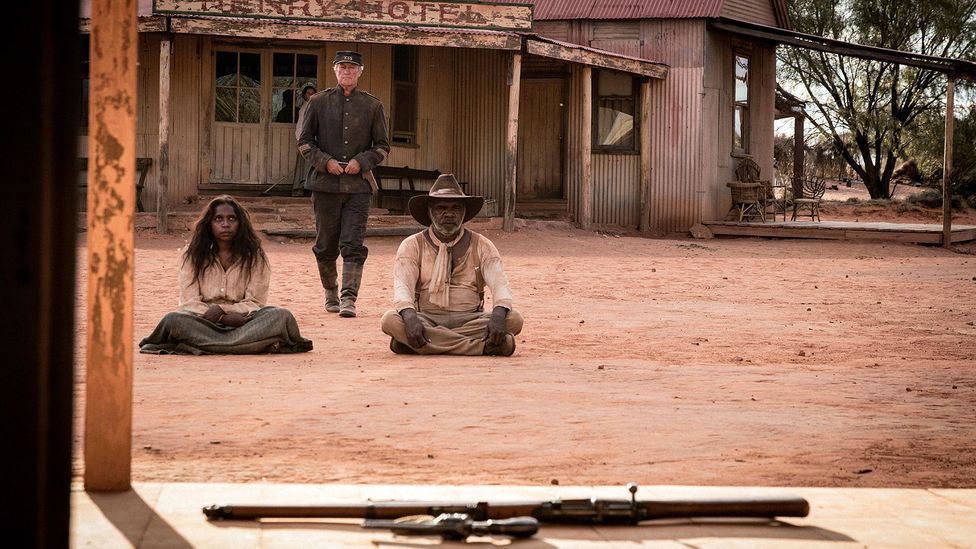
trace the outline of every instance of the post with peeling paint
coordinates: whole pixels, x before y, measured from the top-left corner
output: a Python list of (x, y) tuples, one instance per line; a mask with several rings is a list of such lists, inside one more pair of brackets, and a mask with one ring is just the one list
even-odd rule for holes
[(168, 190), (169, 168), (170, 85), (171, 69), (171, 55), (172, 41), (165, 39), (160, 42), (159, 105), (159, 141), (157, 197), (156, 201), (157, 215), (157, 232), (164, 235), (168, 229)]
[(582, 68), (582, 125), (580, 149), (582, 177), (581, 185), (582, 201), (580, 225), (584, 230), (590, 230), (593, 215), (592, 208), (592, 159), (591, 155), (592, 147), (592, 68), (588, 65)]
[(506, 137), (506, 167), (505, 198), (505, 210), (503, 222), (503, 230), (511, 232), (516, 227), (514, 222), (516, 198), (517, 170), (518, 119), (520, 92), (521, 55), (515, 52), (511, 57), (509, 71), (509, 98)]
[(951, 205), (952, 201), (951, 188), (951, 181), (953, 158), (954, 108), (954, 96), (955, 78), (950, 76), (948, 80), (945, 125), (944, 158), (943, 183), (943, 234), (942, 241), (943, 247), (947, 248), (951, 247)]
[(651, 165), (651, 140), (650, 121), (651, 101), (650, 84), (649, 79), (644, 78), (640, 86), (640, 167), (639, 216), (638, 229), (642, 232), (647, 232), (649, 228)]
[(123, 491), (130, 488), (132, 419), (133, 324), (133, 290), (137, 69), (137, 39), (136, 0), (92, 0), (91, 19), (88, 214), (88, 299), (84, 452), (85, 463), (84, 482), (87, 491)]

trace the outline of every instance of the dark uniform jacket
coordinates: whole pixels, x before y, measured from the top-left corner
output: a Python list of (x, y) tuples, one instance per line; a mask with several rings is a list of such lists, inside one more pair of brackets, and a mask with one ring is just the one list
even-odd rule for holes
[(332, 158), (343, 163), (356, 159), (364, 172), (372, 170), (388, 156), (390, 149), (385, 115), (382, 103), (375, 97), (357, 88), (346, 98), (340, 85), (313, 95), (304, 114), (298, 142), (299, 151), (311, 166), (311, 172), (306, 179), (305, 188), (316, 192), (368, 193), (372, 190), (362, 174), (338, 176), (327, 173), (326, 164)]

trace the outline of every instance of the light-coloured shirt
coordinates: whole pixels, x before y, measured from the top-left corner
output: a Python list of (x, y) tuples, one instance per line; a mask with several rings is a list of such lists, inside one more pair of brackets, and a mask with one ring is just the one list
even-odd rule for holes
[(180, 270), (179, 281), (181, 291), (179, 305), (181, 310), (201, 315), (205, 313), (212, 304), (220, 305), (225, 313), (239, 313), (245, 315), (258, 310), (266, 305), (270, 283), (270, 267), (262, 256), (257, 256), (250, 277), (246, 277), (240, 259), (225, 270), (218, 260), (211, 264), (194, 282), (192, 264), (188, 261), (184, 261)]
[[(449, 295), (449, 304), (446, 309), (433, 305), (429, 299), (429, 294), (437, 252), (437, 248), (431, 245), (424, 236), (428, 229), (403, 240), (397, 252), (394, 264), (394, 307), (398, 313), (407, 307), (426, 312), (475, 312), (481, 305), (482, 288), (478, 284), (478, 271), (491, 296), (493, 306), (501, 306), (511, 311), (513, 296), (497, 249), (489, 239), (477, 233), (471, 232), (471, 242), (460, 263), (456, 265), (451, 273)], [(419, 302), (415, 299), (419, 292)]]

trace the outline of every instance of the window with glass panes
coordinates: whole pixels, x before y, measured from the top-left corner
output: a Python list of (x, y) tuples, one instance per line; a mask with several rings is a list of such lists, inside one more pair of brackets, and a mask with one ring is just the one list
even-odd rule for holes
[(735, 95), (733, 129), (734, 127), (733, 144), (733, 152), (744, 153), (748, 152), (749, 134), (749, 73), (750, 57), (740, 54), (736, 54), (734, 59), (735, 67), (734, 91)]
[(260, 123), (261, 89), (261, 55), (257, 53), (233, 51), (217, 51), (215, 57), (215, 103), (214, 116), (216, 122), (247, 123)]
[(396, 45), (393, 49), (393, 96), (391, 108), (392, 130), (392, 142), (396, 144), (404, 144), (411, 145), (416, 143), (417, 95), (417, 47), (408, 45)]
[(594, 74), (594, 100), (593, 129), (593, 149), (599, 151), (636, 152), (638, 144), (637, 135), (637, 115), (636, 104), (637, 85), (634, 77), (625, 73), (598, 69)]
[(308, 84), (317, 87), (317, 56), (308, 54), (274, 52), (272, 58), (271, 121), (277, 123), (296, 123), (298, 116), (298, 111), (302, 106), (304, 100), (301, 96), (301, 90)]

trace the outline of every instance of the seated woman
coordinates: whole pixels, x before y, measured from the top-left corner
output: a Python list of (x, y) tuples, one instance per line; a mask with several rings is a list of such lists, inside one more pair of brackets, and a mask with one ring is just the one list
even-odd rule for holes
[(306, 352), (312, 349), (312, 342), (301, 336), (295, 318), (288, 310), (266, 305), (270, 281), (270, 266), (246, 210), (231, 196), (223, 195), (212, 199), (196, 222), (192, 238), (184, 253), (180, 275), (180, 310), (166, 314), (150, 336), (140, 341), (140, 352), (156, 354), (242, 354)]

